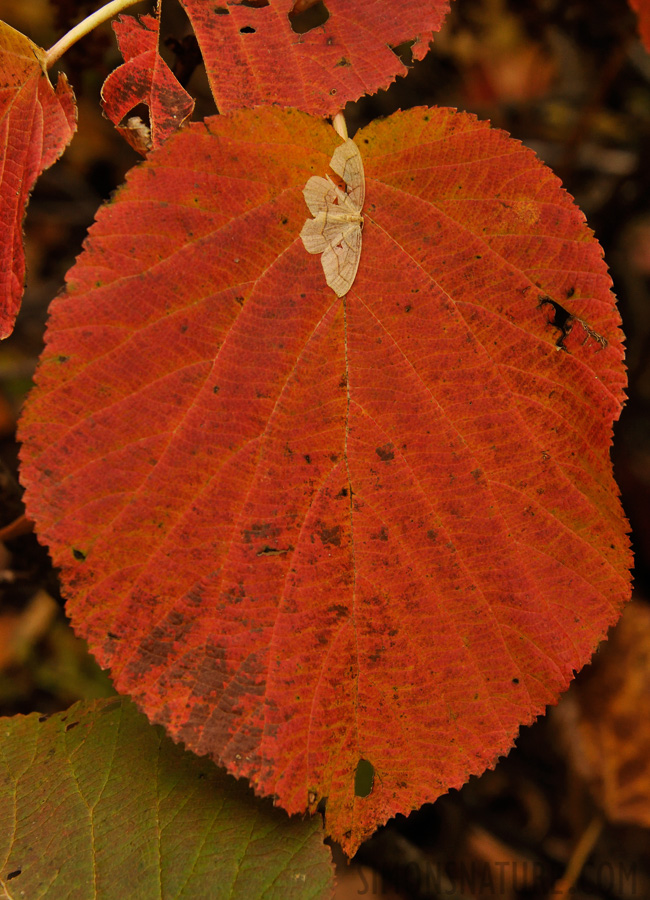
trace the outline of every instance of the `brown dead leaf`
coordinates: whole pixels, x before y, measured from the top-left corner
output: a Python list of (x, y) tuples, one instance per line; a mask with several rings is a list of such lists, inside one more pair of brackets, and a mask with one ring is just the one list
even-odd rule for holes
[(597, 804), (611, 822), (650, 827), (650, 608), (644, 603), (634, 602), (627, 607), (619, 623), (584, 677), (574, 685), (555, 712), (555, 717), (571, 768), (586, 785)]

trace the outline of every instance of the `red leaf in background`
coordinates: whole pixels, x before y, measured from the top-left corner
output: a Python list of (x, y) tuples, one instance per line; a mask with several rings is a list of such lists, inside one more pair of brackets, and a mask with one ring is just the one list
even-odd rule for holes
[(72, 138), (76, 125), (76, 110), (74, 96), (64, 75), (60, 74), (55, 91), (48, 78), (44, 63), (44, 51), (5, 23), (0, 22), (0, 227), (2, 231), (0, 243), (0, 338), (7, 337), (12, 331), (24, 288), (25, 264), (22, 242), (22, 222), (29, 194), (38, 176), (56, 161)]
[(439, 30), (449, 9), (449, 0), (376, 0), (369, 6), (366, 0), (326, 0), (326, 4), (300, 4), (301, 15), (313, 16), (318, 25), (305, 33), (296, 33), (311, 24), (308, 18), (302, 27), (300, 19), (290, 15), (297, 4), (290, 0), (206, 3), (202, 0), (182, 0), (201, 48), (209, 80), (217, 104), (221, 113), (270, 103), (296, 108), (319, 115), (331, 115), (342, 109), (347, 102), (386, 87), (407, 69), (390, 48), (414, 39), (412, 54), (415, 61), (426, 55), (433, 34)]
[[(367, 188), (361, 264), (352, 291), (341, 301), (326, 287), (319, 257), (305, 252), (299, 234), (308, 213), (301, 190), (312, 174), (325, 174), (338, 137), (330, 127), (301, 113), (269, 109), (216, 118), (181, 131), (133, 172), (114, 204), (104, 208), (68, 281), (68, 293), (52, 303), (45, 350), (20, 428), (27, 508), (61, 571), (73, 623), (124, 692), (195, 752), (209, 754), (293, 812), (327, 799), (326, 826), (349, 853), (387, 817), (413, 809), (489, 766), (508, 750), (518, 729), (554, 702), (615, 620), (629, 593), (628, 540), (609, 460), (612, 422), (620, 413), (625, 380), (619, 319), (600, 247), (556, 177), (524, 146), (469, 115), (442, 109), (415, 109), (373, 124), (355, 136), (365, 162)], [(566, 352), (557, 348), (563, 311)]]
[(150, 147), (139, 129), (120, 124), (134, 107), (141, 103), (147, 104), (150, 111), (151, 146), (158, 147), (186, 120), (193, 110), (194, 102), (191, 96), (184, 90), (160, 55), (158, 50), (159, 28), (159, 19), (145, 14), (139, 21), (132, 16), (121, 16), (113, 25), (120, 50), (126, 61), (109, 75), (102, 88), (102, 102), (106, 114), (129, 143), (139, 152), (146, 155)]
[(639, 20), (639, 31), (641, 39), (646, 49), (650, 52), (650, 0), (629, 0), (631, 8), (637, 13)]

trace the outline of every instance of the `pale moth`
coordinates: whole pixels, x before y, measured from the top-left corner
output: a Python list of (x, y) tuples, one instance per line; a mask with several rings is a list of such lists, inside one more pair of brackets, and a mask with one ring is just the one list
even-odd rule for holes
[(349, 291), (356, 277), (361, 251), (363, 218), (361, 214), (365, 195), (365, 178), (362, 160), (356, 144), (349, 138), (334, 151), (330, 164), (331, 169), (342, 178), (348, 190), (344, 191), (328, 177), (314, 176), (309, 179), (303, 190), (306, 203), (314, 218), (306, 220), (300, 235), (305, 248), (310, 254), (322, 253), (321, 262), (327, 283), (340, 298)]

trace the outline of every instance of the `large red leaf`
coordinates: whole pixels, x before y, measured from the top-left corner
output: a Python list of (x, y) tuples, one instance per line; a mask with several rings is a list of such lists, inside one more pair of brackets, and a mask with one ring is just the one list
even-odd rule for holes
[[(319, 258), (307, 254), (298, 235), (308, 214), (301, 191), (311, 174), (324, 174), (338, 138), (330, 127), (301, 113), (267, 110), (211, 120), (178, 134), (133, 173), (114, 204), (103, 210), (63, 295), (52, 304), (46, 347), (21, 428), (27, 506), (62, 573), (71, 619), (123, 691), (131, 693), (150, 717), (199, 753), (208, 753), (293, 812), (327, 799), (326, 827), (350, 851), (381, 822), (459, 785), (507, 751), (519, 727), (553, 703), (617, 617), (629, 591), (626, 529), (608, 459), (612, 422), (620, 412), (625, 381), (619, 321), (600, 247), (556, 177), (523, 146), (464, 113), (418, 108), (372, 125), (357, 135), (368, 178), (362, 256), (355, 286), (341, 301), (326, 287)], [(562, 309), (574, 317), (558, 350)]]
[(391, 48), (413, 40), (412, 53), (414, 59), (423, 59), (449, 8), (449, 0), (372, 0), (331, 0), (318, 4), (321, 12), (330, 14), (324, 23), (302, 34), (294, 32), (290, 15), (295, 8), (313, 7), (312, 3), (289, 0), (229, 0), (208, 4), (201, 0), (182, 0), (200, 45), (214, 97), (221, 112), (273, 103), (323, 115), (331, 115), (342, 109), (347, 102), (386, 87), (407, 69)]
[(59, 76), (56, 91), (51, 85), (44, 66), (44, 51), (5, 23), (0, 22), (0, 327), (0, 339), (12, 332), (24, 287), (25, 265), (22, 241), (22, 222), (28, 196), (39, 174), (57, 160), (71, 139), (75, 129), (76, 111), (73, 93), (63, 74)]
[(641, 38), (646, 49), (650, 52), (650, 0), (629, 0), (631, 6), (637, 14), (639, 21), (638, 25)]
[(139, 20), (129, 16), (122, 16), (113, 23), (120, 50), (126, 61), (109, 75), (102, 88), (102, 101), (105, 113), (130, 144), (145, 156), (149, 148), (149, 142), (144, 140), (140, 130), (121, 123), (137, 104), (146, 103), (150, 112), (150, 144), (154, 147), (160, 146), (190, 115), (194, 106), (194, 100), (182, 87), (159, 53), (159, 18), (146, 15)]

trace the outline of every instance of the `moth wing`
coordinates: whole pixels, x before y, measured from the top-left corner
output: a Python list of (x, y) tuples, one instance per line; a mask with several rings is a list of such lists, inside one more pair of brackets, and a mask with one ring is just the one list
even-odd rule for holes
[(329, 177), (324, 178), (320, 176), (312, 176), (303, 189), (303, 196), (311, 214), (315, 216), (330, 209), (336, 209), (337, 206), (346, 206), (349, 202), (348, 195), (335, 185)]
[(311, 254), (322, 253), (328, 249), (332, 241), (325, 236), (326, 220), (326, 212), (319, 212), (314, 219), (308, 219), (305, 223), (300, 234), (305, 249)]
[(361, 252), (361, 229), (358, 223), (350, 223), (347, 227), (339, 230), (339, 241), (328, 246), (323, 252), (321, 259), (323, 269), (327, 283), (335, 292), (340, 297), (348, 293), (356, 276), (359, 264)]
[(352, 200), (357, 211), (362, 209), (365, 198), (365, 177), (362, 159), (358, 147), (350, 138), (343, 143), (337, 146), (333, 154), (330, 164), (333, 171), (343, 179), (348, 189), (348, 195)]

